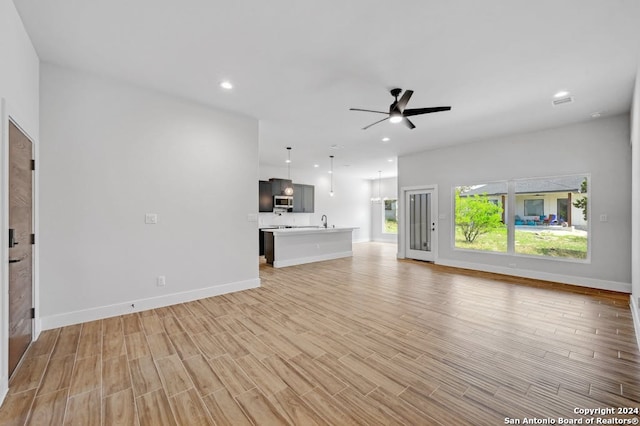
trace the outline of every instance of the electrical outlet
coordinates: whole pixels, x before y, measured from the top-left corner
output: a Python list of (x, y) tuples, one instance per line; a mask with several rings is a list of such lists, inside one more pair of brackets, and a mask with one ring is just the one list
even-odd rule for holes
[(606, 214), (601, 214), (600, 217), (600, 222), (608, 222), (608, 215)]
[(157, 279), (157, 286), (160, 287), (164, 287), (166, 284), (166, 277), (164, 276), (158, 276)]
[(157, 224), (158, 222), (158, 215), (154, 213), (146, 213), (145, 216), (145, 224)]

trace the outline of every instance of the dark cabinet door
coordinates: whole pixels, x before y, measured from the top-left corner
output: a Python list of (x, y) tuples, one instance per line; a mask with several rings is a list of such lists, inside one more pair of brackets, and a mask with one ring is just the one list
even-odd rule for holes
[(304, 190), (303, 209), (304, 213), (314, 213), (314, 196), (315, 198), (314, 189), (314, 185), (304, 185), (303, 192)]
[(293, 207), (292, 212), (297, 213), (314, 213), (314, 185), (294, 184)]
[(303, 206), (304, 200), (304, 187), (307, 185), (297, 184), (293, 184), (294, 193), (293, 194), (293, 206), (292, 213), (299, 213), (304, 212)]
[(267, 181), (259, 181), (259, 212), (273, 212), (273, 204), (272, 187), (271, 182)]
[(285, 190), (292, 185), (292, 181), (287, 179), (270, 179), (270, 181), (269, 181), (271, 185), (272, 196), (281, 195), (286, 195)]

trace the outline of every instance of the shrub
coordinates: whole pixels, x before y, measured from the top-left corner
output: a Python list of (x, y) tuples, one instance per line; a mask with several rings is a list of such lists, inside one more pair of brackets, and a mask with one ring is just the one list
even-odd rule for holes
[(477, 237), (501, 226), (502, 226), (502, 208), (491, 202), (486, 194), (467, 196), (461, 196), (461, 191), (456, 188), (455, 201), (455, 214), (456, 225), (462, 232), (467, 243), (473, 243)]

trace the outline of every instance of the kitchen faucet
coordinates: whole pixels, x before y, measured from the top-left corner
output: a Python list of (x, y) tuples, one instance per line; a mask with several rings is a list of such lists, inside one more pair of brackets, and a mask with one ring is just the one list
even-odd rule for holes
[(322, 224), (323, 222), (323, 226), (326, 230), (327, 226), (327, 216), (323, 214), (321, 218)]

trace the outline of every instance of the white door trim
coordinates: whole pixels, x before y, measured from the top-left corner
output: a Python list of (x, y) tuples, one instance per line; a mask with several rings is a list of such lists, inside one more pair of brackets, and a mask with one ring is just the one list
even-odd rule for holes
[(405, 204), (407, 193), (411, 191), (416, 191), (424, 190), (433, 192), (432, 203), (432, 215), (433, 219), (436, 224), (435, 229), (432, 233), (432, 251), (434, 260), (433, 261), (435, 264), (438, 257), (438, 234), (439, 230), (438, 215), (438, 188), (437, 184), (424, 184), (426, 185), (408, 186), (401, 187), (399, 192), (400, 198), (398, 204), (398, 216), (399, 220), (398, 229), (398, 249), (397, 258), (402, 259), (406, 258), (406, 219)]
[[(33, 143), (33, 157), (36, 161), (36, 169), (33, 179), (33, 231), (39, 238), (38, 185), (38, 173), (39, 146), (37, 140), (30, 135), (12, 116), (11, 109), (4, 98), (0, 98), (0, 187), (2, 196), (0, 198), (0, 228), (4, 231), (0, 232), (0, 258), (3, 262), (8, 260), (8, 236), (6, 231), (9, 225), (9, 209), (8, 188), (9, 172), (8, 168), (9, 160), (9, 121), (15, 124), (27, 137)], [(8, 314), (8, 297), (1, 297), (0, 308), (0, 404), (8, 391), (8, 349), (9, 345), (8, 338), (9, 333), (8, 326), (9, 321)], [(40, 324), (37, 318), (39, 314), (39, 260), (39, 247), (37, 243), (33, 248), (32, 305), (36, 310), (36, 319), (32, 321), (32, 341), (36, 340), (40, 332)], [(3, 295), (8, 295), (9, 281), (8, 268), (6, 264), (0, 270), (0, 289)]]

